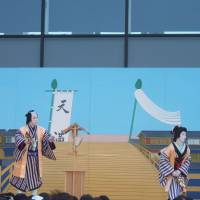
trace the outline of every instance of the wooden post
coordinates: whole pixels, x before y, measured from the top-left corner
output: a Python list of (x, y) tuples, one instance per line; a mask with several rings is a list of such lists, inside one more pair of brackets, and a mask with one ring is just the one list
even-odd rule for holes
[(66, 171), (65, 174), (65, 192), (66, 192), (79, 198), (84, 194), (84, 188), (85, 176), (85, 172), (83, 171)]

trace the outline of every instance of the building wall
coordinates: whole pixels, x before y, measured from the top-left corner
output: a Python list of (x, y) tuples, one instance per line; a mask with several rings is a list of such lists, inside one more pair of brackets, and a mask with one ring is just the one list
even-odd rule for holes
[(170, 144), (171, 140), (171, 138), (156, 138), (158, 137), (153, 138), (145, 137), (142, 135), (141, 137), (140, 135), (139, 141), (140, 139), (140, 144), (149, 145), (166, 145)]
[[(129, 0), (129, 9), (126, 9), (126, 0), (103, 0), (99, 1), (87, 0), (82, 1), (70, 0), (46, 0), (47, 3), (44, 16), (41, 14), (42, 0), (20, 0), (16, 1), (10, 0), (1, 0), (0, 13), (0, 67), (40, 67), (42, 62), (44, 67), (123, 67), (127, 65), (126, 67), (200, 67), (200, 60), (199, 56), (200, 48), (200, 39), (199, 35), (200, 27), (199, 21), (200, 13), (198, 9), (200, 5), (200, 0), (195, 0), (191, 1), (185, 0), (168, 1), (162, 2), (159, 0), (150, 1), (146, 0)], [(183, 35), (177, 34), (177, 32), (183, 31), (191, 33)], [(167, 31), (171, 31), (176, 35), (169, 35), (163, 34)], [(42, 28), (40, 27), (44, 27), (45, 35), (40, 35)], [(71, 31), (72, 35), (67, 35), (61, 36), (64, 32), (68, 34)], [(125, 10), (129, 12), (126, 19)], [(104, 36), (103, 33), (109, 33), (109, 36)], [(73, 34), (80, 35), (74, 38)], [(125, 31), (130, 35), (125, 35)], [(52, 36), (53, 31), (56, 35)], [(142, 34), (133, 34), (138, 32)]]
[[(44, 46), (44, 67), (124, 67), (124, 38), (104, 38), (100, 37), (100, 38), (46, 38)], [(129, 37), (128, 56), (128, 67), (200, 67), (200, 61), (199, 57), (200, 47), (200, 37), (171, 37), (167, 38), (161, 37), (141, 37), (137, 38)], [(0, 67), (40, 67), (40, 38), (0, 38)]]

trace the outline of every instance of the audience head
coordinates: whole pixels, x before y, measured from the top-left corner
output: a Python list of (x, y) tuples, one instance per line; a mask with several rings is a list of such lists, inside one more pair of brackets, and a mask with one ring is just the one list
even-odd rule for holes
[(111, 200), (105, 195), (101, 195), (100, 198), (102, 200)]
[(82, 195), (80, 199), (81, 200), (93, 200), (93, 197), (91, 195), (87, 194), (83, 195)]

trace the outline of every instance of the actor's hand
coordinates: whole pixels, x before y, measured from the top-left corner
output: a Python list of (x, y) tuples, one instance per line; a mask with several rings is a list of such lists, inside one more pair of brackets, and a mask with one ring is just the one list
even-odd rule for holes
[(25, 141), (26, 145), (31, 145), (32, 144), (31, 140), (27, 140)]
[(181, 172), (179, 170), (175, 170), (172, 174), (174, 177), (178, 177), (179, 176)]
[(54, 136), (50, 136), (48, 140), (50, 142), (55, 142), (55, 137)]

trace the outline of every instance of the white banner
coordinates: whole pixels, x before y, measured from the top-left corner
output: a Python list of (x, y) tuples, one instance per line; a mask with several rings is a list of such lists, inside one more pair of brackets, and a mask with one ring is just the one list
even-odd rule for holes
[(66, 135), (61, 135), (63, 129), (67, 128), (70, 124), (72, 108), (73, 97), (74, 95), (74, 91), (56, 91), (54, 94), (54, 101), (52, 111), (51, 125), (50, 134), (55, 136), (58, 141), (62, 141), (64, 138), (64, 141), (68, 141), (68, 134)]
[(181, 116), (180, 111), (177, 111), (173, 112), (167, 111), (163, 109), (157, 105), (147, 96), (146, 95), (141, 89), (137, 89), (135, 92), (135, 97), (137, 101), (143, 109), (153, 117), (158, 120), (164, 123), (174, 125), (180, 125), (181, 123)]

